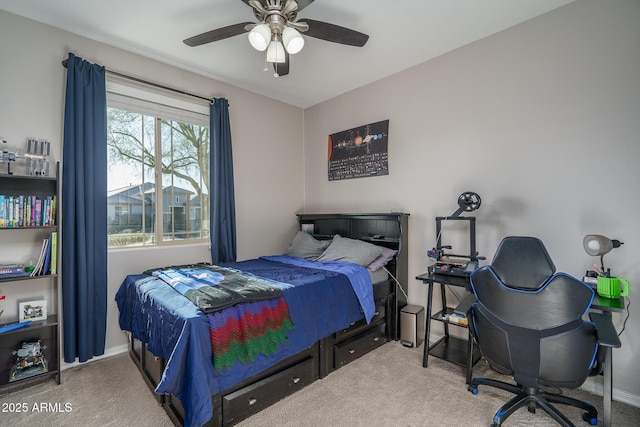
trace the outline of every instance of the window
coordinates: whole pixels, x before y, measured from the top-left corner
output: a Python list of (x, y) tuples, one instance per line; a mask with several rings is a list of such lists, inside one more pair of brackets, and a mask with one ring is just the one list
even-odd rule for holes
[(108, 82), (108, 232), (109, 248), (132, 247), (203, 242), (208, 240), (209, 148), (208, 107)]

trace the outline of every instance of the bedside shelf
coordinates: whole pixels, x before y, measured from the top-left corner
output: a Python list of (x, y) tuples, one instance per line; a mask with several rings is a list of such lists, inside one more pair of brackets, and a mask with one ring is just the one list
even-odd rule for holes
[[(37, 321), (33, 322), (28, 326), (24, 327), (1, 333), (0, 334), (0, 338), (3, 338), (13, 334), (17, 334), (44, 328), (57, 327), (58, 325), (58, 318), (57, 314), (53, 314), (48, 316), (47, 315), (47, 319), (43, 321)], [(4, 326), (12, 324), (17, 322), (8, 322), (10, 323), (0, 324), (0, 326)]]
[(33, 265), (41, 270), (39, 275), (0, 276), (0, 282), (4, 298), (2, 302), (5, 313), (0, 327), (17, 323), (19, 315), (14, 308), (21, 309), (18, 304), (46, 300), (47, 310), (42, 310), (42, 314), (47, 316), (45, 320), (34, 320), (28, 325), (0, 333), (0, 390), (33, 381), (40, 381), (44, 378), (54, 376), (60, 384), (60, 308), (58, 276), (61, 257), (61, 237), (58, 222), (61, 210), (59, 194), (60, 163), (56, 163), (53, 176), (14, 175), (0, 174), (0, 202), (3, 206), (0, 210), (0, 263), (5, 265), (10, 263), (23, 264), (25, 259), (34, 258)]
[[(471, 338), (463, 339), (452, 336), (449, 332), (449, 327), (458, 327), (466, 330), (469, 336), (468, 325), (450, 321), (444, 316), (455, 316), (455, 309), (447, 306), (445, 287), (452, 286), (469, 290), (470, 286), (468, 277), (451, 276), (427, 272), (415, 277), (427, 286), (427, 300), (426, 313), (427, 317), (425, 331), (425, 342), (429, 342), (432, 321), (442, 322), (444, 326), (444, 336), (430, 345), (425, 345), (423, 352), (423, 367), (428, 367), (428, 356), (434, 356), (466, 368), (467, 383), (471, 382), (471, 371), (474, 365), (481, 357), (479, 350), (472, 345)], [(432, 313), (433, 288), (437, 286), (440, 288), (442, 310), (436, 313)], [(470, 352), (473, 351), (470, 359)]]
[(20, 281), (31, 280), (42, 279), (51, 278), (55, 278), (59, 275), (56, 274), (52, 275), (50, 274), (46, 274), (48, 275), (32, 276), (16, 276), (4, 277), (0, 277), (0, 283), (9, 282)]
[[(468, 344), (467, 340), (462, 339), (451, 336), (445, 336), (429, 347), (429, 354), (436, 357), (465, 368), (467, 367), (467, 348)], [(473, 356), (473, 364), (477, 363), (481, 357), (479, 350), (474, 345)]]

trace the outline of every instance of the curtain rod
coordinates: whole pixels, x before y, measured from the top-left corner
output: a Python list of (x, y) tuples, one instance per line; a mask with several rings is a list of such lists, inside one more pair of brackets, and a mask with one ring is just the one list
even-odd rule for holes
[[(124, 74), (110, 70), (105, 68), (105, 72), (113, 75), (141, 83), (181, 94), (208, 101), (208, 102), (213, 103), (215, 99), (205, 97), (200, 95), (194, 94), (170, 87), (135, 77)], [(68, 62), (66, 58), (62, 63), (63, 67), (67, 68)]]

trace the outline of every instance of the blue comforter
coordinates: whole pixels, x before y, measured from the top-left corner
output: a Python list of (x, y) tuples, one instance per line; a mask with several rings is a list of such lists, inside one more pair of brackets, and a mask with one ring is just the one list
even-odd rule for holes
[(354, 264), (337, 262), (321, 263), (281, 256), (275, 256), (222, 265), (274, 281), (282, 290), (289, 309), (294, 328), (287, 335), (288, 341), (280, 346), (279, 351), (270, 355), (259, 355), (254, 363), (246, 364), (236, 362), (230, 369), (218, 371), (213, 368), (209, 327), (206, 315), (182, 295), (159, 279), (145, 275), (130, 275), (123, 282), (116, 296), (120, 312), (120, 328), (131, 332), (133, 337), (147, 343), (150, 352), (168, 361), (160, 383), (155, 390), (160, 394), (172, 394), (179, 398), (185, 410), (185, 426), (199, 426), (207, 422), (213, 415), (211, 396), (236, 384), (311, 346), (318, 341), (364, 317), (369, 321), (375, 312), (371, 282), (367, 269)]

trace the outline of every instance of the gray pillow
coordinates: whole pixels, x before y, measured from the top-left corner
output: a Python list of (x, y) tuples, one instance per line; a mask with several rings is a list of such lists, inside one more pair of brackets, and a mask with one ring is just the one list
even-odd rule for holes
[(306, 232), (298, 231), (294, 238), (285, 252), (284, 255), (292, 257), (303, 258), (310, 260), (316, 260), (323, 252), (332, 241), (321, 241), (316, 239)]
[(331, 243), (321, 256), (316, 261), (341, 261), (354, 263), (366, 267), (382, 254), (382, 248), (378, 246), (362, 241), (343, 237), (339, 235), (335, 235)]

